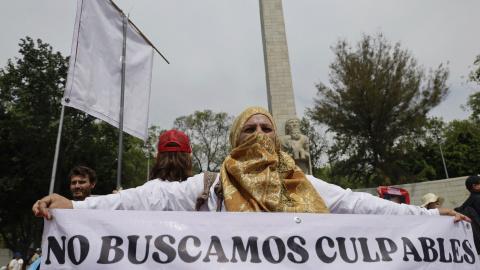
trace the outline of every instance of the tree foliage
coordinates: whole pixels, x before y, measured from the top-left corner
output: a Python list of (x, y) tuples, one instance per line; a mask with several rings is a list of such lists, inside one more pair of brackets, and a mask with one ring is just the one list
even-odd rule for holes
[[(448, 174), (449, 177), (457, 177), (466, 176), (480, 172), (480, 126), (478, 122), (471, 120), (455, 120), (448, 123), (443, 123), (439, 125), (438, 134), (433, 135), (435, 138), (426, 143), (424, 147), (434, 149), (434, 151), (430, 151), (431, 154), (425, 156), (436, 172), (437, 178), (433, 179), (440, 179), (445, 178), (445, 175), (439, 148), (441, 145)], [(436, 140), (438, 135), (439, 141)]]
[(173, 128), (183, 132), (189, 137), (193, 154), (194, 173), (199, 173), (203, 171), (219, 171), (224, 159), (230, 154), (229, 137), (229, 131), (234, 118), (223, 112), (215, 113), (210, 110), (205, 110), (203, 111), (195, 111), (192, 115), (178, 117), (174, 122)]
[[(40, 40), (35, 41), (28, 37), (19, 43), (21, 57), (9, 60), (5, 68), (0, 69), (0, 227), (2, 245), (14, 251), (20, 251), (28, 261), (29, 246), (39, 247), (41, 241), (43, 222), (41, 218), (35, 218), (30, 209), (36, 200), (48, 195), (50, 183), (61, 109), (60, 101), (63, 94), (68, 67), (69, 58), (53, 51), (52, 47)], [(97, 176), (97, 185), (93, 191), (94, 194), (109, 194), (116, 186), (117, 163), (118, 157), (118, 129), (96, 119), (80, 111), (66, 107), (55, 183), (55, 192), (67, 197), (71, 196), (67, 176), (71, 168), (78, 165), (85, 165), (95, 169)], [(125, 134), (123, 147), (122, 184), (126, 189), (144, 183), (147, 169), (147, 161), (142, 141)]]
[[(419, 134), (415, 137), (409, 138), (406, 151), (408, 152), (408, 158), (403, 158), (400, 162), (405, 166), (422, 176), (416, 180), (427, 180), (444, 179), (446, 176), (441, 154), (440, 148), (441, 146), (444, 158), (449, 178), (465, 176), (472, 174), (478, 174), (480, 171), (480, 148), (479, 144), (480, 132), (480, 123), (479, 119), (480, 105), (480, 91), (475, 86), (476, 91), (468, 97), (467, 106), (472, 110), (472, 114), (468, 120), (456, 120), (446, 123), (438, 119), (431, 119), (421, 128), (424, 132)], [(470, 72), (468, 76), (468, 82), (478, 86), (480, 83), (480, 55), (478, 55), (474, 62), (476, 69)]]
[(147, 158), (148, 161), (147, 168), (146, 172), (148, 172), (147, 179), (150, 180), (150, 169), (152, 168), (156, 161), (156, 154), (158, 151), (158, 140), (161, 135), (162, 134), (168, 131), (164, 129), (162, 129), (158, 126), (153, 125), (149, 127), (148, 132), (147, 140), (143, 148), (144, 153)]
[(326, 153), (328, 146), (325, 136), (322, 135), (311, 122), (308, 118), (304, 117), (301, 120), (301, 132), (309, 138), (309, 146), (310, 154), (312, 169), (321, 167), (322, 156)]
[(444, 151), (446, 166), (450, 177), (457, 177), (480, 173), (480, 122), (472, 120), (455, 120), (447, 124), (444, 133), (444, 142), (442, 148)]
[(431, 180), (444, 179), (445, 177), (438, 141), (441, 140), (445, 124), (442, 120), (434, 118), (430, 118), (417, 132), (406, 137), (402, 138), (401, 148), (402, 150), (402, 155), (400, 155), (398, 163), (411, 173), (416, 176), (416, 182), (419, 182)]
[(415, 133), (426, 121), (426, 114), (446, 98), (448, 91), (446, 81), (449, 73), (447, 68), (441, 63), (437, 69), (426, 72), (408, 50), (401, 48), (400, 42), (392, 45), (381, 33), (374, 37), (365, 34), (353, 49), (346, 40), (340, 40), (332, 49), (336, 58), (330, 65), (330, 87), (322, 83), (317, 84), (318, 91), (314, 106), (307, 111), (308, 115), (318, 123), (327, 125), (330, 132), (334, 134), (334, 143), (327, 154), (334, 161), (337, 172), (353, 181), (360, 181), (366, 185), (393, 184), (409, 181), (411, 174), (397, 162), (401, 153), (401, 139)]
[(1, 219), (0, 229), (5, 246), (13, 250), (26, 253), (28, 245), (33, 242), (40, 243), (42, 220), (34, 217), (29, 210), (33, 204), (35, 199), (47, 194), (49, 189), (48, 180), (50, 179), (52, 163), (57, 130), (54, 123), (59, 115), (60, 89), (64, 88), (64, 80), (68, 66), (68, 58), (64, 58), (61, 54), (52, 52), (51, 47), (39, 40), (37, 49), (32, 39), (21, 39), (20, 51), (24, 58), (16, 59), (16, 63), (9, 60), (5, 69), (0, 69), (0, 176), (1, 194), (0, 215)]
[[(477, 91), (471, 94), (468, 99), (467, 101), (467, 105), (472, 111), (471, 119), (475, 120), (476, 121), (480, 121), (480, 91), (477, 86)], [(471, 71), (468, 77), (468, 81), (473, 83), (477, 85), (478, 87), (480, 84), (480, 55), (477, 55), (477, 56), (474, 62), (475, 70)]]
[(448, 123), (435, 119), (430, 119), (424, 127), (425, 132), (420, 136), (409, 139), (409, 144), (405, 143), (406, 153), (399, 162), (413, 172), (418, 175), (416, 181), (422, 181), (442, 179), (446, 179), (445, 169), (443, 165), (442, 156), (440, 149), (441, 147), (449, 179), (450, 178), (466, 176), (480, 172), (480, 126), (478, 122), (471, 120), (455, 120)]

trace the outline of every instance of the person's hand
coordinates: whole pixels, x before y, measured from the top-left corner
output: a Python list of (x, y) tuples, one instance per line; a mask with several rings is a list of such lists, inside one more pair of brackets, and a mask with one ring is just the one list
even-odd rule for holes
[(115, 194), (119, 191), (123, 190), (123, 187), (120, 187), (117, 192), (117, 190), (113, 190), (112, 193), (113, 194)]
[(470, 218), (460, 213), (448, 208), (438, 208), (440, 215), (445, 215), (454, 216), (454, 222), (456, 223), (462, 220), (464, 220), (470, 223), (472, 222)]
[(50, 195), (45, 197), (40, 200), (39, 200), (33, 205), (32, 210), (37, 217), (45, 217), (49, 221), (52, 217), (51, 213), (47, 210), (50, 208), (73, 209), (73, 206), (71, 201), (64, 197), (54, 193)]

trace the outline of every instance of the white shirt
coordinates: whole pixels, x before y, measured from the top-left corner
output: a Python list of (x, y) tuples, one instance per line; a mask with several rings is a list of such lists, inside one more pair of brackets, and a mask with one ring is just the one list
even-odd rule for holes
[(12, 270), (20, 270), (20, 265), (18, 261), (19, 260), (14, 259), (9, 263), (9, 267), (12, 267)]
[[(204, 188), (203, 172), (190, 178), (183, 182), (170, 182), (158, 179), (151, 180), (141, 186), (135, 188), (119, 191), (119, 193), (102, 196), (85, 198), (85, 201), (72, 201), (73, 209), (132, 210), (173, 211), (194, 211), (197, 197), (200, 195)], [(324, 201), (331, 213), (340, 214), (373, 214), (396, 215), (440, 215), (437, 209), (429, 210), (412, 205), (402, 204), (398, 204), (372, 195), (368, 193), (358, 192), (353, 192), (349, 189), (344, 189), (338, 186), (326, 182), (307, 174), (307, 179), (310, 180), (316, 190)], [(214, 186), (219, 180), (219, 173), (212, 187), (210, 197), (206, 203), (201, 207), (201, 211), (216, 211), (217, 198), (213, 190)], [(224, 204), (221, 211), (225, 211)]]

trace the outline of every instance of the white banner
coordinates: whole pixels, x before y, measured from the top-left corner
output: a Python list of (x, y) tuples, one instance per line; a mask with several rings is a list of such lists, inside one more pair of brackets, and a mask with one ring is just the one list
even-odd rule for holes
[(45, 221), (42, 264), (40, 269), (133, 269), (260, 269), (450, 269), (476, 269), (478, 258), (473, 242), (471, 225), (465, 222), (453, 223), (453, 217), (437, 216), (394, 216), (315, 214), (182, 212), (75, 210), (53, 209), (54, 220)]
[[(109, 0), (78, 0), (77, 13), (72, 44), (70, 63), (64, 96), (61, 104), (81, 110), (118, 128), (120, 117), (121, 80), (122, 70), (123, 16), (113, 5)], [(127, 29), (126, 54), (124, 117), (124, 131), (145, 141), (147, 136), (149, 105), (154, 49), (129, 22)]]

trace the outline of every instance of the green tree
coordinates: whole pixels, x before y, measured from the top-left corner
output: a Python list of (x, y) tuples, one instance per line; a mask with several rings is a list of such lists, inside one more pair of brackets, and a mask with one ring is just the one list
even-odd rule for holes
[(444, 146), (443, 146), (446, 165), (448, 170), (449, 177), (458, 177), (471, 175), (480, 173), (480, 124), (478, 121), (470, 120), (455, 120), (447, 124), (444, 133)]
[[(441, 141), (444, 128), (446, 124), (440, 119), (430, 118), (421, 129), (417, 130), (417, 133), (411, 134), (409, 136), (403, 137), (398, 149), (401, 153), (398, 157), (398, 163), (411, 173), (416, 176), (416, 182), (428, 181), (431, 180), (444, 179), (445, 177), (442, 160), (437, 139), (437, 135)], [(437, 130), (435, 127), (436, 124)]]
[(54, 53), (49, 45), (38, 39), (36, 48), (34, 40), (27, 38), (21, 40), (20, 49), (23, 58), (17, 58), (15, 63), (9, 60), (6, 67), (0, 70), (0, 182), (1, 189), (0, 193), (0, 230), (3, 242), (7, 248), (27, 254), (29, 245), (35, 242), (38, 247), (41, 240), (42, 220), (34, 217), (30, 209), (36, 199), (48, 193), (55, 142), (57, 130), (54, 124), (60, 113), (60, 92), (64, 87), (65, 76), (68, 68), (68, 58), (64, 58), (60, 53)]
[(229, 131), (234, 118), (223, 112), (215, 113), (210, 110), (205, 110), (203, 111), (195, 111), (192, 115), (178, 117), (174, 122), (173, 128), (183, 132), (189, 137), (193, 154), (194, 173), (199, 173), (203, 171), (219, 171), (224, 159), (230, 154), (229, 138)]
[(311, 163), (313, 170), (320, 168), (321, 166), (322, 155), (326, 153), (328, 146), (325, 136), (322, 135), (311, 122), (308, 118), (304, 117), (301, 120), (301, 132), (309, 138), (309, 144)]
[[(5, 68), (0, 70), (0, 235), (4, 246), (25, 255), (29, 254), (28, 249), (32, 244), (36, 247), (40, 246), (43, 226), (43, 220), (32, 215), (31, 208), (36, 200), (48, 195), (61, 108), (60, 100), (63, 94), (68, 67), (69, 58), (53, 51), (52, 47), (40, 40), (35, 41), (28, 37), (20, 41), (20, 58), (9, 60)], [(94, 194), (109, 194), (116, 186), (116, 181), (118, 150), (118, 129), (94, 118), (78, 110), (66, 107), (54, 191), (70, 198), (69, 182), (67, 176), (72, 166), (85, 165), (95, 169), (98, 181)], [(147, 169), (147, 160), (142, 141), (125, 134), (122, 168), (122, 186), (132, 187), (145, 182), (145, 173)]]
[[(99, 195), (111, 193), (116, 187), (117, 183), (118, 155), (118, 136), (119, 130), (115, 127), (105, 122), (97, 120), (90, 116), (82, 117), (86, 114), (78, 110), (66, 107), (59, 156), (57, 176), (55, 182), (56, 186), (55, 191), (66, 197), (70, 197), (70, 188), (68, 179), (68, 173), (73, 166), (84, 165), (93, 168), (97, 175), (97, 184), (92, 193)], [(143, 141), (128, 134), (124, 133), (123, 149), (122, 154), (122, 165), (121, 184), (123, 188), (131, 188), (145, 183), (148, 164), (147, 148), (145, 150)]]
[(161, 134), (162, 134), (168, 130), (162, 129), (158, 126), (152, 125), (153, 126), (149, 127), (147, 139), (143, 148), (146, 158), (147, 156), (148, 164), (147, 166), (148, 170), (148, 180), (152, 180), (150, 178), (150, 170), (155, 163), (156, 162), (156, 158), (155, 154), (157, 153), (158, 149), (158, 140)]
[(468, 77), (468, 82), (474, 83), (477, 87), (476, 86), (477, 91), (476, 91), (470, 95), (467, 101), (467, 105), (472, 111), (471, 119), (478, 121), (480, 121), (480, 90), (478, 90), (478, 86), (480, 85), (480, 55), (477, 55), (477, 56), (474, 62), (475, 70), (471, 71)]
[(402, 138), (416, 132), (426, 121), (426, 114), (446, 98), (448, 91), (446, 81), (449, 73), (447, 68), (441, 63), (438, 68), (427, 73), (424, 68), (418, 65), (416, 60), (408, 50), (402, 49), (399, 42), (392, 46), (382, 34), (378, 34), (375, 38), (365, 34), (354, 49), (344, 40), (340, 40), (332, 49), (336, 58), (330, 65), (330, 87), (322, 83), (317, 84), (318, 95), (313, 108), (308, 109), (307, 114), (318, 123), (327, 125), (329, 130), (334, 136), (334, 143), (328, 153), (332, 160), (336, 162), (335, 167), (338, 173), (344, 176), (348, 176), (350, 181), (359, 181), (365, 185), (394, 184), (411, 181), (411, 175), (398, 162), (397, 149)]
[[(401, 144), (406, 148), (406, 153), (399, 162), (413, 172), (418, 175), (417, 181), (424, 181), (441, 179), (445, 179), (446, 177), (439, 146), (441, 146), (449, 178), (465, 176), (480, 173), (480, 147), (479, 143), (480, 137), (480, 125), (475, 120), (457, 120), (447, 123), (437, 119), (429, 119), (428, 123), (424, 127), (424, 134), (415, 138), (409, 138), (408, 143)], [(435, 132), (434, 124), (438, 127)]]

